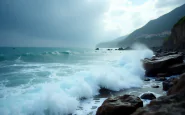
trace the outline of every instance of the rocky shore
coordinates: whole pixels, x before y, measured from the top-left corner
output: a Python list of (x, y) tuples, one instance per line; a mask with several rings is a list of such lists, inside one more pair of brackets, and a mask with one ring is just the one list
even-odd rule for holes
[[(145, 77), (144, 81), (148, 81), (151, 79), (147, 77), (152, 77), (157, 81), (161, 81), (162, 83), (162, 87), (164, 87), (160, 90), (166, 91), (166, 95), (156, 98), (154, 94), (150, 93), (146, 93), (141, 96), (127, 95), (128, 94), (114, 97), (111, 97), (105, 100), (101, 106), (97, 109), (96, 115), (185, 115), (185, 72), (184, 53), (185, 49), (184, 45), (185, 41), (185, 17), (184, 17), (175, 24), (172, 30), (171, 36), (169, 38), (167, 42), (166, 40), (163, 46), (164, 47), (156, 48), (152, 48), (156, 55), (149, 59), (147, 58), (143, 60), (142, 59), (143, 66), (145, 70)], [(147, 99), (152, 101), (147, 105), (143, 107), (143, 101), (140, 99)], [(157, 84), (152, 88), (158, 88)]]
[[(150, 93), (145, 93), (139, 97), (132, 95), (128, 95), (126, 94), (121, 96), (111, 97), (105, 100), (102, 105), (98, 108), (96, 115), (132, 115), (130, 114), (137, 115), (170, 115), (175, 115), (173, 114), (181, 115), (185, 114), (185, 107), (184, 109), (185, 101), (185, 85), (184, 87), (185, 81), (185, 64), (183, 61), (183, 56), (181, 52), (170, 52), (170, 53), (163, 55), (153, 57), (150, 59), (145, 59), (141, 62), (143, 62), (143, 67), (144, 67), (146, 71), (145, 75), (146, 75), (144, 80), (146, 81), (150, 80), (149, 76), (154, 78), (157, 81), (161, 81), (162, 83), (163, 90), (167, 92), (166, 96), (162, 96), (158, 98), (156, 98), (154, 94)], [(143, 103), (142, 99), (152, 100), (147, 106), (143, 107)], [(174, 75), (178, 77), (171, 77), (169, 76), (174, 76)]]

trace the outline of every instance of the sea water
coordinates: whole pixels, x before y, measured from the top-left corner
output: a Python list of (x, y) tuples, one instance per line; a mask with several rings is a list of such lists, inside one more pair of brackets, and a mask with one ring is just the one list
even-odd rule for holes
[[(104, 88), (114, 91), (119, 91), (124, 89), (137, 88), (142, 87), (143, 85), (142, 77), (144, 76), (144, 70), (142, 66), (141, 60), (145, 58), (149, 58), (153, 56), (153, 52), (146, 48), (136, 48), (136, 50), (123, 51), (113, 50), (109, 51), (105, 49), (96, 50), (92, 49), (80, 48), (8, 48), (2, 47), (0, 50), (0, 115), (62, 115), (78, 113), (84, 115), (83, 111), (81, 112), (77, 112), (79, 106), (82, 100), (80, 99), (92, 100), (93, 96), (99, 95), (99, 89)], [(87, 106), (91, 101), (83, 104)]]

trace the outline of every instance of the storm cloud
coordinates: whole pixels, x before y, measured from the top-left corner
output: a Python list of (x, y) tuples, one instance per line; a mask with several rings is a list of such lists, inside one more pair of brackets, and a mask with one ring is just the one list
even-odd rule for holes
[(31, 39), (61, 40), (67, 43), (75, 42), (78, 43), (79, 41), (84, 42), (92, 41), (101, 37), (101, 33), (103, 33), (103, 14), (108, 7), (106, 1), (101, 0), (101, 1), (97, 0), (93, 1), (87, 0), (0, 0), (0, 23), (1, 41), (7, 41), (4, 39), (21, 39), (22, 38), (30, 40)]
[(79, 46), (83, 47), (94, 46), (97, 42), (109, 40), (130, 33), (136, 29), (141, 27), (149, 21), (158, 17), (164, 14), (185, 3), (184, 0), (140, 0), (142, 1), (134, 0), (0, 0), (0, 46), (43, 46), (52, 47)]

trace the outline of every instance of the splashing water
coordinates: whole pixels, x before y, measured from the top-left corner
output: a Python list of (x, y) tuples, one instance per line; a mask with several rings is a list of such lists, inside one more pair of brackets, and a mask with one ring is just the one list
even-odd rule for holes
[[(144, 73), (141, 62), (141, 59), (153, 56), (153, 52), (147, 49), (143, 49), (128, 51), (111, 51), (100, 51), (96, 52), (93, 50), (86, 49), (85, 51), (81, 49), (77, 51), (74, 49), (70, 49), (70, 55), (72, 51), (78, 52), (65, 58), (61, 57), (61, 61), (46, 62), (31, 61), (33, 62), (22, 60), (24, 62), (16, 61), (5, 61), (1, 62), (0, 81), (0, 115), (63, 115), (67, 114), (74, 113), (79, 105), (81, 98), (91, 98), (99, 93), (100, 88), (106, 88), (115, 91), (119, 91), (119, 90), (137, 87), (141, 87), (143, 84), (141, 77), (143, 77)], [(57, 54), (63, 51), (58, 51), (61, 49), (57, 49)], [(41, 53), (49, 49), (44, 49)], [(55, 55), (58, 61), (58, 55)], [(52, 50), (56, 52), (56, 49)], [(21, 57), (19, 60), (23, 59)]]

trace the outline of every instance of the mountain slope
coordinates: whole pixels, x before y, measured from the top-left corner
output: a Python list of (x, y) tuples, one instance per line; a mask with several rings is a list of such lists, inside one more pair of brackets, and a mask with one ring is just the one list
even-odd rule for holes
[(118, 45), (119, 46), (128, 46), (136, 42), (140, 42), (152, 47), (158, 45), (162, 45), (164, 38), (168, 37), (170, 35), (170, 31), (175, 23), (182, 17), (185, 16), (185, 4), (181, 6), (166, 14), (156, 19), (149, 22), (144, 26), (141, 28), (136, 30), (129, 35), (126, 39), (119, 42)]
[(113, 48), (117, 47), (117, 44), (121, 41), (125, 39), (125, 38), (129, 36), (127, 35), (125, 36), (123, 36), (111, 41), (105, 42), (100, 43), (96, 45), (96, 47), (101, 48)]

